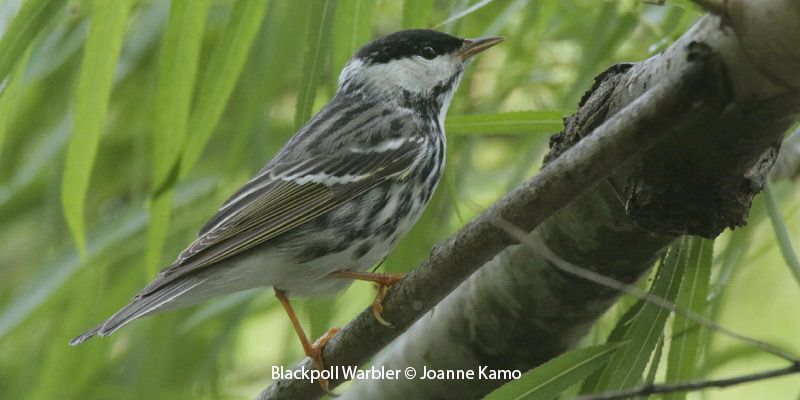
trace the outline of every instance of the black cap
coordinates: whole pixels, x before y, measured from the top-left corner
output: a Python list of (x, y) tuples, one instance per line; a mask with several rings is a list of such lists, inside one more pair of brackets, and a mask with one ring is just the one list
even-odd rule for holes
[(414, 29), (410, 30), (399, 31), (377, 39), (364, 46), (357, 52), (355, 57), (363, 60), (368, 64), (386, 63), (392, 60), (414, 56), (419, 56), (429, 59), (435, 58), (437, 56), (452, 53), (461, 47), (464, 40), (438, 31), (423, 29)]

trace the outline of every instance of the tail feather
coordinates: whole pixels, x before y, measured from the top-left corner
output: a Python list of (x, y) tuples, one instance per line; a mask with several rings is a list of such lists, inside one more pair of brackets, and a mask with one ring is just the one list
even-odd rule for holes
[(154, 291), (143, 296), (137, 295), (134, 300), (99, 325), (81, 334), (70, 340), (69, 344), (75, 346), (95, 336), (108, 336), (129, 323), (139, 318), (161, 310), (175, 308), (191, 304), (187, 302), (169, 304), (177, 298), (206, 281), (206, 278), (188, 277), (167, 284)]
[(101, 324), (77, 336), (70, 340), (69, 345), (74, 346), (80, 344), (92, 337), (96, 336), (102, 328), (103, 324)]

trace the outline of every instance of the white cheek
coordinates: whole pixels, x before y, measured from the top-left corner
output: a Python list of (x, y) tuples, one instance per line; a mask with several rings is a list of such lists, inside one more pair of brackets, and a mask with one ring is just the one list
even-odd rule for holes
[(366, 75), (365, 80), (380, 87), (388, 83), (411, 92), (417, 93), (431, 89), (439, 83), (448, 80), (455, 71), (456, 65), (452, 60), (440, 57), (430, 61), (416, 57), (390, 61), (385, 64), (373, 65), (361, 71)]

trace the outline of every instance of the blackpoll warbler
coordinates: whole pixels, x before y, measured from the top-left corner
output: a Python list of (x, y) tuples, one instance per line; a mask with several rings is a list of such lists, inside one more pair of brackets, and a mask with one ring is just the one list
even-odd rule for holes
[(467, 64), (474, 55), (502, 41), (502, 38), (462, 39), (432, 30), (406, 30), (382, 37), (361, 48), (342, 70), (336, 96), (310, 120), (254, 178), (227, 200), (184, 251), (129, 303), (105, 322), (73, 339), (70, 344), (76, 345), (96, 335), (107, 336), (133, 320), (155, 312), (188, 306), (218, 295), (258, 287), (273, 287), (300, 336), (305, 352), (322, 369), (321, 350), (335, 329), (313, 344), (308, 341), (285, 296), (314, 296), (340, 291), (356, 279), (378, 282), (379, 292), (374, 303), (376, 316), (383, 324), (380, 302), (388, 286), (396, 282), (400, 276), (363, 272), (384, 259), (392, 248), (418, 219), (432, 195), (442, 173), (445, 159), (444, 117)]

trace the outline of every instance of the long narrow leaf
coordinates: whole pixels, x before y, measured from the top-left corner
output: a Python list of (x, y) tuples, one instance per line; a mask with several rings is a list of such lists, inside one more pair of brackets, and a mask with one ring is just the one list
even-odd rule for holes
[(180, 174), (185, 175), (196, 163), (216, 126), (245, 63), (250, 49), (266, 10), (268, 0), (238, 0), (234, 6), (225, 29), (219, 41), (220, 45), (210, 57), (209, 66), (203, 77), (195, 108), (190, 118), (187, 142), (181, 161)]
[(173, 167), (179, 156), (186, 134), (197, 67), (204, 24), (211, 0), (173, 0), (168, 24), (165, 31), (159, 57), (159, 75), (156, 93), (156, 109), (154, 115), (154, 137), (153, 160), (154, 178), (153, 185), (154, 189), (160, 188), (168, 178)]
[(173, 189), (170, 189), (149, 201), (148, 217), (149, 221), (147, 228), (147, 243), (145, 253), (145, 268), (149, 276), (154, 276), (158, 269), (164, 243), (166, 239), (169, 227), (170, 218), (172, 214), (172, 209)]
[(2, 153), (5, 136), (14, 118), (20, 100), (21, 88), (26, 69), (31, 52), (29, 49), (24, 55), (17, 65), (5, 88), (0, 95), (0, 156)]
[(331, 72), (336, 76), (356, 50), (365, 44), (371, 37), (371, 32), (376, 6), (376, 2), (372, 0), (339, 0), (335, 14), (334, 25), (334, 33), (332, 43), (333, 50), (332, 55)]
[[(677, 304), (681, 309), (703, 315), (706, 308), (713, 252), (713, 241), (697, 237), (685, 238), (688, 256), (686, 259), (685, 276), (678, 295)], [(672, 325), (673, 338), (669, 350), (666, 378), (668, 382), (676, 382), (689, 380), (695, 377), (701, 347), (702, 331), (697, 323), (680, 316), (676, 316)], [(686, 392), (677, 392), (664, 397), (668, 400), (681, 400), (686, 398)]]
[[(606, 343), (615, 343), (622, 342), (631, 327), (633, 322), (642, 310), (646, 302), (643, 300), (639, 300), (630, 307), (620, 318), (606, 339)], [(596, 393), (600, 384), (600, 380), (603, 376), (603, 370), (598, 370), (586, 378), (581, 387), (579, 393), (584, 394)]]
[(562, 119), (565, 114), (561, 111), (523, 111), (492, 114), (481, 114), (449, 116), (446, 121), (446, 130), (448, 134), (469, 135), (494, 134), (523, 134), (554, 133), (563, 129)]
[(167, 233), (171, 211), (172, 188), (165, 188), (171, 186), (170, 177), (174, 175), (187, 132), (187, 128), (204, 24), (210, 4), (210, 0), (174, 0), (159, 57), (159, 82), (156, 95), (153, 159), (153, 186), (154, 198), (150, 204), (150, 222), (148, 229), (145, 262), (146, 268), (152, 275), (159, 261), (163, 244)]
[(130, 5), (129, 0), (112, 1), (94, 0), (93, 5), (89, 32), (83, 56), (74, 105), (74, 119), (71, 139), (68, 148), (62, 183), (62, 204), (67, 222), (81, 253), (85, 252), (84, 204), (91, 174), (106, 116), (115, 68), (122, 44)]
[(24, 53), (39, 32), (50, 22), (53, 17), (64, 5), (65, 0), (30, 0), (23, 3), (22, 7), (0, 40), (0, 83), (4, 80), (18, 61), (22, 59)]
[(663, 351), (664, 347), (664, 335), (660, 335), (652, 358), (646, 375), (643, 381), (643, 385), (649, 385), (654, 383), (658, 372), (661, 361)]
[(520, 378), (502, 386), (487, 396), (486, 400), (532, 400), (536, 399), (547, 400), (552, 399), (568, 388), (578, 383), (590, 374), (604, 365), (623, 343), (606, 343), (601, 345), (570, 351), (526, 373)]
[(323, 71), (323, 66), (326, 56), (329, 51), (328, 41), (336, 10), (336, 0), (322, 0), (321, 5), (313, 4), (310, 8), (310, 17), (306, 39), (306, 48), (303, 60), (302, 78), (297, 98), (295, 117), (295, 126), (299, 128), (310, 118), (317, 90)]
[[(633, 387), (642, 380), (642, 376), (661, 335), (670, 312), (656, 305), (647, 303), (632, 322), (624, 338), (628, 343), (614, 354), (606, 367), (600, 380), (598, 387), (599, 391), (610, 391)], [(651, 289), (651, 294), (669, 301), (674, 301), (679, 289), (684, 270), (685, 264), (682, 259), (686, 256), (683, 245), (675, 244), (672, 248), (666, 259), (659, 270)]]
[(767, 184), (764, 192), (766, 209), (773, 227), (780, 249), (782, 255), (787, 265), (794, 276), (798, 284), (800, 284), (800, 262), (794, 249), (791, 237), (778, 207), (771, 184)]
[[(719, 264), (721, 264), (715, 280), (709, 289), (708, 300), (712, 302), (716, 301), (721, 295), (727, 287), (729, 282), (735, 271), (740, 264), (744, 256), (748, 251), (753, 243), (752, 239), (756, 226), (754, 212), (751, 213), (747, 227), (739, 228), (731, 232), (729, 239), (724, 249), (721, 251)], [(754, 210), (756, 204), (754, 201)]]

